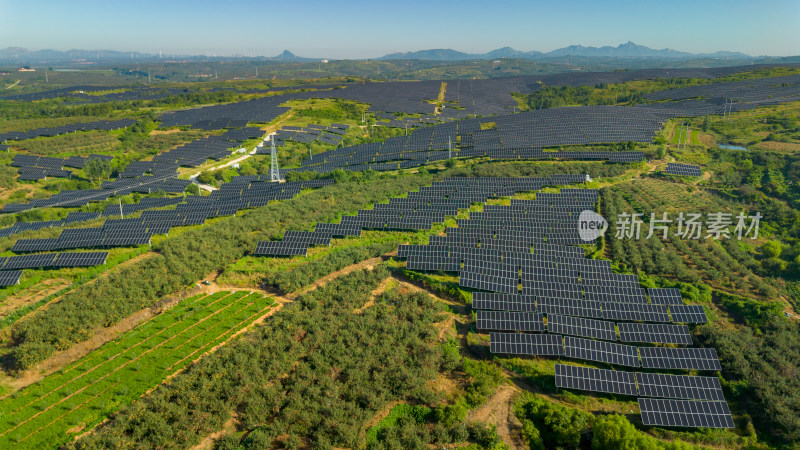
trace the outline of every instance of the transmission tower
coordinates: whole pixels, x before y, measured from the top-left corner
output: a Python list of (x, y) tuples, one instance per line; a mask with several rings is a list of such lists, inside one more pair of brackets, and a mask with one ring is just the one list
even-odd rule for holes
[(271, 139), (271, 158), (270, 177), (272, 182), (280, 181), (280, 170), (279, 172), (277, 153), (274, 142), (274, 139)]
[(452, 157), (452, 149), (451, 142), (451, 138), (449, 135), (448, 140), (448, 159), (451, 159)]

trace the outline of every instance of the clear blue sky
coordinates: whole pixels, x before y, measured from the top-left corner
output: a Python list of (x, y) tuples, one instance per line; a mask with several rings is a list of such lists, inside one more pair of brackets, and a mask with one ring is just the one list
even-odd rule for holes
[(371, 58), (394, 52), (446, 47), (475, 54), (508, 45), (519, 50), (547, 51), (573, 44), (589, 46), (617, 45), (630, 40), (652, 48), (670, 48), (690, 52), (739, 51), (753, 55), (787, 56), (800, 54), (800, 0), (708, 0), (636, 1), (624, 0), (476, 1), (398, 0), (390, 2), (298, 0), (294, 1), (120, 0), (0, 0), (0, 47), (23, 47), (34, 50), (105, 49), (172, 54), (275, 55), (286, 48), (301, 56), (336, 58)]

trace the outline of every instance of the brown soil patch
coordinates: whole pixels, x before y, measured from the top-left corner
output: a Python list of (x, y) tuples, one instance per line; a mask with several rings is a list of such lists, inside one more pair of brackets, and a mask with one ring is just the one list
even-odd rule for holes
[(436, 391), (444, 393), (445, 396), (451, 398), (455, 397), (456, 394), (460, 392), (460, 386), (458, 381), (445, 375), (440, 373), (430, 384), (432, 389)]
[(368, 429), (376, 425), (381, 421), (388, 416), (392, 408), (402, 402), (398, 401), (394, 401), (389, 403), (376, 413), (370, 421), (368, 421), (364, 428), (364, 431), (362, 431), (362, 435)]
[(49, 279), (24, 291), (9, 297), (0, 305), (0, 318), (7, 316), (19, 308), (36, 302), (65, 288), (71, 284), (68, 280), (61, 278)]
[(236, 425), (237, 417), (235, 412), (233, 412), (231, 417), (223, 426), (221, 430), (216, 432), (209, 435), (205, 438), (198, 444), (190, 448), (190, 450), (201, 450), (212, 449), (214, 446), (214, 441), (218, 439), (226, 434), (236, 432)]
[(787, 143), (771, 141), (764, 141), (756, 145), (767, 150), (782, 151), (800, 151), (800, 143)]
[(526, 447), (520, 432), (521, 424), (513, 413), (513, 403), (520, 389), (510, 384), (506, 384), (499, 387), (493, 395), (489, 398), (485, 404), (470, 413), (467, 420), (477, 422), (494, 425), (500, 438), (512, 449), (525, 449)]
[(181, 131), (180, 129), (171, 129), (167, 130), (153, 130), (148, 134), (152, 136), (160, 135), (164, 135), (177, 133)]
[(697, 135), (699, 142), (703, 145), (707, 147), (713, 147), (716, 145), (715, 142), (713, 135), (698, 132)]

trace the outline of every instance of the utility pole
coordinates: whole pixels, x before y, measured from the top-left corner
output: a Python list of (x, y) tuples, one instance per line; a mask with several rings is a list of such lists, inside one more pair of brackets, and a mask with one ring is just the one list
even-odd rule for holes
[(277, 152), (275, 147), (274, 140), (271, 140), (271, 158), (270, 177), (272, 182), (280, 181), (280, 174), (278, 164)]
[(148, 73), (148, 82), (151, 82), (151, 75), (149, 70)]
[(45, 71), (46, 83), (49, 83), (49, 80), (48, 75), (46, 69)]
[(451, 159), (452, 157), (452, 153), (451, 138), (452, 137), (448, 136), (448, 159)]
[(684, 137), (683, 148), (684, 152), (686, 150), (686, 146), (689, 140), (690, 140), (691, 128), (690, 129), (688, 122), (686, 125), (686, 132)]
[(121, 202), (121, 198), (119, 199), (119, 203), (120, 215), (122, 219), (124, 219), (123, 212), (123, 210)]

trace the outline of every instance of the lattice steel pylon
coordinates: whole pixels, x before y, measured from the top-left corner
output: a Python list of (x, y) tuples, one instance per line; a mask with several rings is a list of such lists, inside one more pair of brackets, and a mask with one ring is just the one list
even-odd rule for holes
[(271, 158), (270, 175), (271, 181), (275, 182), (281, 180), (278, 164), (277, 152), (274, 143), (274, 139), (271, 139)]

